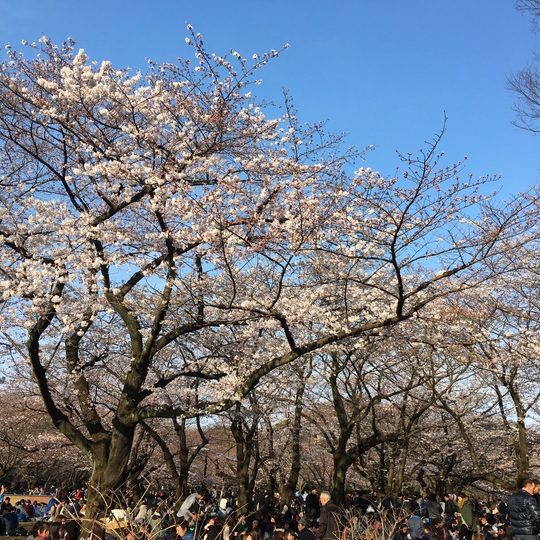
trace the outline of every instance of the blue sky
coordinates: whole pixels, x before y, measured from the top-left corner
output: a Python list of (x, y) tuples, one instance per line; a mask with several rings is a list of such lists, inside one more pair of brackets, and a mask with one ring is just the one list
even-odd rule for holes
[(447, 132), (440, 147), (452, 162), (468, 155), (467, 172), (475, 175), (496, 174), (503, 176), (496, 186), (508, 197), (540, 181), (539, 137), (512, 126), (514, 96), (507, 88), (507, 77), (532, 61), (534, 51), (540, 52), (540, 34), (534, 35), (529, 18), (514, 9), (513, 0), (268, 0), (219, 0), (117, 0), (84, 2), (75, 0), (0, 0), (0, 43), (19, 47), (20, 40), (36, 41), (43, 33), (58, 43), (69, 36), (95, 60), (110, 60), (119, 67), (145, 68), (147, 57), (159, 62), (193, 55), (184, 41), (187, 22), (203, 35), (208, 51), (222, 54), (233, 48), (248, 57), (289, 43), (291, 49), (261, 72), (263, 95), (278, 96), (284, 86), (291, 91), (301, 118), (309, 121), (328, 120), (328, 130), (348, 133), (347, 143), (361, 148), (374, 145), (364, 165), (390, 176), (398, 163), (394, 150), (415, 152), (441, 128), (445, 111), (448, 118)]

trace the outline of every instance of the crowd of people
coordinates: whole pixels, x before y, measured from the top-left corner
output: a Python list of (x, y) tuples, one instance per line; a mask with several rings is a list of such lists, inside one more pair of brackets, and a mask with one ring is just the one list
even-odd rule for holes
[(468, 497), (464, 492), (439, 498), (434, 494), (417, 497), (401, 496), (395, 499), (365, 492), (352, 493), (345, 508), (340, 508), (332, 502), (330, 493), (313, 488), (297, 494), (290, 504), (279, 503), (279, 496), (269, 504), (267, 498), (260, 498), (258, 510), (247, 516), (240, 514), (228, 498), (214, 499), (203, 489), (187, 498), (174, 517), (179, 521), (169, 520), (172, 540), (511, 540), (539, 540), (540, 526), (540, 509), (537, 499), (540, 495), (540, 483), (527, 478), (522, 482), (519, 490), (506, 501), (501, 499), (484, 503)]
[[(39, 538), (57, 540), (78, 540), (80, 529), (80, 511), (84, 507), (74, 499), (71, 503), (65, 497), (59, 498), (59, 493), (50, 496), (48, 502), (40, 502), (25, 498), (21, 498), (14, 501), (6, 493), (6, 488), (3, 484), (0, 488), (0, 535), (9, 536), (24, 536), (31, 540)], [(22, 525), (33, 525), (30, 529)], [(78, 501), (83, 501), (81, 496)]]
[[(290, 502), (284, 502), (278, 495), (258, 494), (255, 498), (257, 509), (249, 514), (238, 508), (233, 492), (217, 493), (202, 488), (190, 494), (178, 509), (164, 493), (148, 494), (135, 504), (113, 509), (103, 523), (103, 530), (110, 539), (143, 540), (539, 540), (540, 526), (540, 482), (531, 479), (521, 481), (519, 490), (505, 501), (500, 500), (483, 503), (462, 493), (439, 498), (434, 494), (413, 497), (401, 496), (394, 498), (366, 492), (351, 493), (346, 507), (339, 507), (332, 501), (330, 493), (312, 488), (296, 494)], [(25, 498), (13, 503), (2, 485), (0, 492), (0, 533), (12, 536), (27, 536), (29, 540), (79, 540), (86, 492), (80, 489), (66, 497), (55, 494), (46, 505)], [(32, 523), (33, 529), (21, 528), (21, 522)]]

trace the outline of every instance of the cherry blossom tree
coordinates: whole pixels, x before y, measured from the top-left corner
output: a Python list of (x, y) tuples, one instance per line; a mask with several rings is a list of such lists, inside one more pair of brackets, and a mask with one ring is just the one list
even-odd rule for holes
[(88, 478), (90, 471), (88, 462), (77, 447), (70, 443), (53, 425), (39, 400), (30, 398), (18, 390), (4, 388), (0, 399), (0, 408), (2, 412), (0, 419), (0, 477), (3, 483), (13, 490), (19, 486), (23, 489), (59, 487), (70, 487), (83, 484)]
[(540, 344), (538, 340), (539, 310), (539, 281), (540, 269), (529, 244), (510, 258), (501, 258), (498, 263), (512, 269), (491, 282), (489, 286), (463, 296), (461, 303), (470, 328), (476, 328), (477, 338), (471, 350), (470, 358), (481, 381), (481, 387), (491, 389), (493, 407), (499, 417), (498, 424), (504, 433), (499, 439), (508, 441), (509, 450), (514, 466), (514, 476), (519, 479), (530, 474), (530, 459), (531, 447), (527, 428), (538, 423), (538, 405), (540, 397), (536, 382), (539, 365)]
[[(284, 422), (288, 429), (286, 433), (286, 442), (285, 447), (290, 449), (290, 459), (288, 467), (282, 467), (283, 475), (283, 479), (281, 483), (280, 492), (283, 499), (289, 504), (291, 503), (301, 476), (302, 460), (302, 453), (301, 444), (303, 427), (304, 405), (307, 381), (310, 377), (312, 373), (312, 369), (311, 362), (310, 361), (294, 366), (290, 373), (290, 379), (285, 374), (285, 380), (293, 379), (296, 383), (287, 385), (285, 399), (291, 403), (290, 412)], [(271, 427), (271, 421), (266, 423), (269, 430)]]
[[(517, 94), (517, 100), (515, 105), (516, 117), (514, 124), (521, 128), (537, 133), (540, 129), (540, 72), (538, 68), (539, 57), (536, 53), (533, 60), (528, 67), (524, 68), (513, 75), (509, 79), (509, 87)], [(540, 16), (540, 2), (537, 0), (516, 0), (516, 8), (528, 14), (532, 17), (534, 32), (538, 31), (538, 23)]]
[(441, 133), (417, 156), (403, 155), (396, 176), (388, 179), (366, 167), (351, 173), (355, 151), (341, 151), (341, 137), (325, 134), (322, 125), (302, 125), (288, 97), (276, 119), (251, 94), (258, 69), (280, 53), (275, 50), (248, 61), (235, 51), (223, 57), (206, 52), (200, 35), (190, 34), (196, 60), (161, 65), (150, 63), (146, 74), (93, 62), (69, 40), (59, 47), (43, 37), (38, 45), (29, 44), (29, 57), (10, 49), (0, 68), (0, 247), (1, 333), (21, 374), (28, 367), (55, 427), (87, 456), (92, 466), (87, 513), (89, 522), (104, 513), (115, 489), (127, 478), (130, 454), (138, 425), (154, 418), (188, 418), (232, 408), (274, 370), (315, 351), (385, 329), (422, 314), (430, 304), (483, 283), (498, 271), (488, 263), (534, 238), (535, 193), (498, 208), (481, 191), (489, 178), (460, 180), (462, 163), (444, 165), (438, 149)]
[(302, 461), (302, 433), (304, 425), (304, 406), (306, 386), (311, 373), (311, 359), (307, 355), (304, 362), (298, 362), (293, 365), (288, 365), (274, 371), (271, 376), (265, 377), (265, 384), (250, 393), (250, 403), (249, 407), (253, 415), (256, 411), (259, 424), (257, 428), (256, 448), (260, 467), (266, 487), (271, 494), (279, 492), (281, 500), (290, 505), (301, 477)]
[[(89, 518), (102, 512), (110, 491), (124, 479), (136, 426), (148, 418), (189, 416), (229, 406), (248, 392), (265, 372), (298, 356), (297, 350), (273, 359), (282, 347), (281, 338), (257, 354), (268, 358), (260, 362), (237, 352), (260, 321), (271, 331), (280, 331), (283, 319), (274, 307), (281, 295), (281, 283), (292, 274), (290, 260), (324, 215), (312, 210), (315, 193), (340, 173), (340, 159), (332, 155), (338, 139), (322, 139), (318, 125), (301, 133), (288, 112), (283, 120), (267, 120), (249, 93), (252, 72), (278, 53), (265, 54), (250, 67), (236, 52), (227, 59), (206, 54), (199, 36), (194, 36), (198, 64), (152, 65), (146, 77), (113, 68), (109, 63), (91, 64), (82, 50), (75, 54), (71, 41), (59, 48), (43, 38), (38, 57), (28, 60), (16, 51), (2, 67), (1, 96), (2, 186), (8, 193), (2, 204), (3, 293), (6, 335), (31, 367), (47, 409), (56, 426), (93, 461), (88, 509)], [(194, 408), (185, 378), (209, 382), (198, 390), (207, 403)], [(214, 339), (218, 333), (227, 334), (219, 343)], [(164, 392), (177, 398), (171, 405)]]
[(188, 442), (190, 433), (185, 418), (175, 418), (171, 419), (172, 425), (172, 432), (175, 435), (173, 439), (166, 434), (171, 431), (171, 423), (166, 423), (164, 427), (165, 433), (161, 434), (157, 426), (152, 426), (146, 422), (142, 424), (163, 453), (163, 459), (167, 468), (169, 480), (174, 484), (175, 501), (179, 504), (188, 494), (189, 476), (190, 468), (194, 461), (201, 451), (209, 442), (202, 427), (199, 416), (196, 419), (196, 429), (199, 439), (197, 443), (190, 446)]

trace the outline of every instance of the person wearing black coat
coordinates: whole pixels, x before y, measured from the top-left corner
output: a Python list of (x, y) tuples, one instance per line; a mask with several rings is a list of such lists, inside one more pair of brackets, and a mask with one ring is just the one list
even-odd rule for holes
[(305, 518), (301, 518), (298, 522), (298, 536), (299, 540), (316, 540), (316, 537), (312, 530), (309, 528), (310, 524)]
[(515, 540), (538, 540), (538, 534), (540, 531), (540, 509), (533, 494), (535, 489), (535, 482), (528, 477), (520, 482), (520, 490), (509, 497), (507, 504), (511, 527)]
[(320, 540), (339, 540), (341, 528), (339, 509), (331, 500), (330, 493), (323, 491), (320, 495), (321, 511), (320, 509), (319, 528), (317, 538)]
[(19, 523), (19, 521), (16, 512), (10, 511), (12, 512), (6, 512), (2, 515), (5, 525), (5, 529), (4, 534), (9, 535), (13, 535)]
[(317, 520), (320, 515), (320, 507), (319, 498), (317, 494), (317, 489), (313, 488), (307, 495), (305, 500), (306, 508), (306, 513), (307, 517)]
[(396, 531), (393, 536), (393, 540), (409, 540), (408, 529), (408, 527), (406, 523), (402, 523)]

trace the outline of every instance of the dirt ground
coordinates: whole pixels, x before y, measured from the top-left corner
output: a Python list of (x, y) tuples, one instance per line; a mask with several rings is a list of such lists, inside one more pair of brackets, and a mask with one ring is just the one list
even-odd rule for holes
[[(20, 522), (19, 525), (20, 526), (24, 528), (29, 532), (32, 528), (35, 522)], [(7, 539), (11, 539), (24, 540), (27, 538), (22, 536), (17, 536), (7, 535), (5, 536), (1, 536), (2, 540)], [(21, 499), (16, 499), (19, 500)]]
[(11, 497), (11, 504), (15, 504), (22, 499), (27, 500), (31, 500), (33, 504), (34, 502), (43, 503), (47, 504), (52, 496), (50, 495), (30, 495), (12, 494), (6, 493), (5, 497)]

